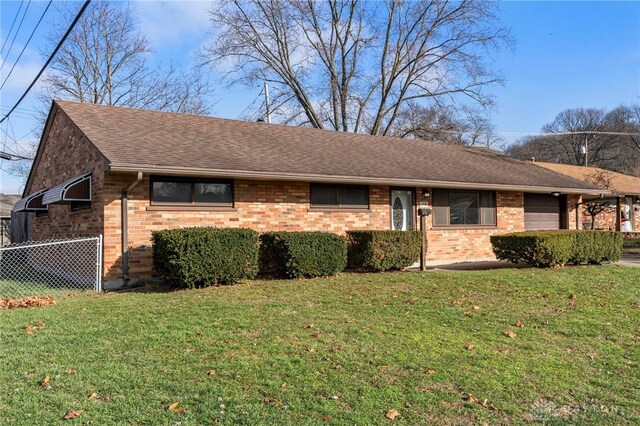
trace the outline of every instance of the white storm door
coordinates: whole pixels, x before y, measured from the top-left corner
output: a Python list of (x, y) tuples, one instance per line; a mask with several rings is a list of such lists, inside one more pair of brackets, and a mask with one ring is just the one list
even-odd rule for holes
[(410, 230), (413, 228), (413, 220), (412, 211), (413, 200), (412, 191), (404, 190), (391, 190), (391, 230), (403, 231)]

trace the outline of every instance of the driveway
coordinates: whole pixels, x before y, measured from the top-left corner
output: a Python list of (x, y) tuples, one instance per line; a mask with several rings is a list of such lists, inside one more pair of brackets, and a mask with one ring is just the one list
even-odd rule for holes
[(640, 267), (640, 254), (623, 254), (621, 260), (615, 264), (617, 264), (623, 266), (629, 266)]

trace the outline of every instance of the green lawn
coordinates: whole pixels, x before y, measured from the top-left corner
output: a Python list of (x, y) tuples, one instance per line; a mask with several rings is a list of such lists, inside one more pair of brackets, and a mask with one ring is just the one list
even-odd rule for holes
[(640, 254), (640, 238), (630, 238), (628, 239), (624, 239), (623, 246), (623, 250), (625, 253)]
[[(43, 425), (57, 424), (198, 425), (220, 424), (272, 425), (334, 424), (338, 425), (403, 424), (639, 424), (640, 413), (640, 268), (604, 266), (550, 270), (528, 269), (475, 272), (443, 272), (376, 274), (343, 274), (339, 278), (285, 281), (255, 281), (240, 285), (171, 292), (141, 292), (70, 297), (46, 308), (0, 311), (0, 424)], [(69, 410), (84, 410), (76, 420), (61, 420)], [(177, 401), (187, 410), (181, 413), (166, 408)], [(384, 416), (391, 408), (400, 412), (393, 422)], [(43, 328), (28, 329), (24, 325), (43, 322)], [(518, 334), (512, 339), (502, 334), (508, 331)], [(49, 375), (49, 387), (39, 385)], [(478, 402), (464, 400), (471, 393)]]

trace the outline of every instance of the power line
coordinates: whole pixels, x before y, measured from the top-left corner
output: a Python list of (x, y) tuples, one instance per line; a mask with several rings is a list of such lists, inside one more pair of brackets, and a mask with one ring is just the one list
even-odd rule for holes
[(236, 119), (240, 119), (244, 114), (245, 112), (251, 108), (260, 97), (262, 94), (264, 89), (260, 91), (260, 92), (246, 108), (238, 115)]
[[(26, 7), (21, 20), (15, 33), (11, 43), (5, 57), (8, 57), (11, 51), (14, 44), (16, 38), (20, 30), (30, 5), (31, 1), (32, 0), (29, 0), (29, 1)], [(2, 64), (1, 66), (0, 64), (0, 69), (1, 71), (7, 61), (5, 59)]]
[(24, 3), (24, 0), (22, 0), (20, 3), (19, 7), (14, 18), (9, 30), (0, 50), (0, 55), (1, 55), (11, 34), (17, 19), (20, 14), (20, 12)]
[(69, 27), (67, 31), (62, 38), (41, 69), (32, 82), (23, 94), (11, 109), (0, 121), (1, 124), (13, 112), (26, 96), (46, 69), (49, 64), (53, 59), (79, 20), (86, 9), (90, 5), (91, 0), (86, 0), (82, 7)]
[(31, 33), (27, 41), (24, 45), (21, 51), (13, 65), (7, 76), (0, 87), (0, 91), (2, 89), (11, 75), (26, 49), (32, 38), (39, 26), (47, 12), (52, 3), (52, 0), (50, 0), (32, 32)]

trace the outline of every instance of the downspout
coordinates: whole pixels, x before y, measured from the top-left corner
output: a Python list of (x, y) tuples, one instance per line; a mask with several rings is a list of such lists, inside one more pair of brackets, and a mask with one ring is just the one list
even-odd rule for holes
[(121, 256), (122, 260), (122, 273), (123, 283), (126, 284), (129, 280), (129, 267), (128, 244), (128, 193), (142, 181), (143, 177), (143, 173), (139, 171), (135, 180), (131, 182), (128, 186), (123, 189), (121, 196), (121, 238), (122, 252)]

